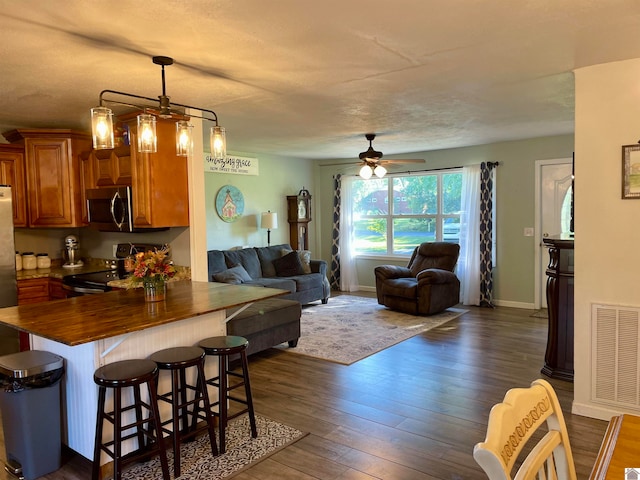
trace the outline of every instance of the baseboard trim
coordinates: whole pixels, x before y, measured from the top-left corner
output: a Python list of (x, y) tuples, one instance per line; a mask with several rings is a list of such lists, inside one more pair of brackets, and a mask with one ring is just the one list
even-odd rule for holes
[(507, 307), (533, 310), (534, 308), (534, 303), (518, 302), (502, 300), (494, 300), (494, 304), (497, 306)]
[(572, 408), (571, 413), (591, 418), (595, 418), (608, 421), (614, 416), (620, 415), (626, 413), (631, 413), (627, 410), (621, 410), (610, 407), (598, 406), (591, 404), (580, 403), (574, 401), (572, 404)]
[[(503, 300), (494, 300), (494, 305), (498, 306), (516, 308), (523, 309), (534, 310), (534, 303), (522, 302), (518, 302)], [(357, 291), (371, 292), (375, 293), (375, 286), (365, 286), (359, 285)]]

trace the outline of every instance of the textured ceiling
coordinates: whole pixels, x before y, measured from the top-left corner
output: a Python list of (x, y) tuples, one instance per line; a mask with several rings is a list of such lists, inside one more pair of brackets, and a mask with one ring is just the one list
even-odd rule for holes
[(0, 0), (0, 132), (15, 127), (89, 128), (89, 109), (97, 105), (99, 92), (108, 88), (155, 98), (161, 91), (160, 68), (151, 62), (152, 55), (172, 56), (176, 63), (166, 69), (167, 94), (176, 102), (215, 110), (227, 133), (229, 151), (274, 154), (306, 158), (354, 158), (368, 146), (363, 133), (377, 132), (374, 147), (387, 155), (455, 147), (573, 132), (574, 94), (572, 69), (595, 64), (640, 57), (640, 3), (636, 0), (522, 0), (322, 0), (166, 0), (109, 2), (90, 0)]

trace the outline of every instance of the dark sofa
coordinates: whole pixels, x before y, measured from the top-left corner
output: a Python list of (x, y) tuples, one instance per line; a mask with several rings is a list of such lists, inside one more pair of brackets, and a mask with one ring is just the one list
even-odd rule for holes
[[(278, 298), (295, 300), (304, 305), (320, 299), (325, 305), (330, 295), (330, 287), (326, 274), (327, 264), (322, 260), (312, 260), (308, 258), (308, 252), (295, 252), (289, 244), (282, 244), (266, 247), (252, 247), (233, 250), (208, 250), (208, 270), (209, 280), (230, 283), (240, 283), (287, 290), (291, 293)], [(308, 263), (300, 259), (306, 255)]]

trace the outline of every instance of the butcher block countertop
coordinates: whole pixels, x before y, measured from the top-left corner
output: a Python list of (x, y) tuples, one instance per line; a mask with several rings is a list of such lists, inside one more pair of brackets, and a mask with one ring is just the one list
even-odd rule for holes
[(102, 294), (87, 295), (67, 299), (0, 309), (0, 323), (20, 330), (70, 346), (74, 346), (124, 334), (138, 331), (242, 305), (263, 299), (282, 295), (288, 292), (284, 290), (269, 288), (208, 282), (183, 281), (168, 284), (166, 299), (161, 302), (146, 303), (142, 289), (118, 290)]

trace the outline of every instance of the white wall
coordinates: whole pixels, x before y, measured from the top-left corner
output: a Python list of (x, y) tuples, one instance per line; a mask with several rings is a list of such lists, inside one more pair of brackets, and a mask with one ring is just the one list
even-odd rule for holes
[(621, 200), (621, 146), (637, 143), (640, 136), (640, 58), (626, 61), (587, 67), (576, 71), (575, 108), (575, 321), (575, 353), (574, 412), (606, 419), (617, 412), (591, 401), (591, 305), (595, 303), (640, 307), (637, 269), (640, 265), (640, 227), (637, 222), (640, 217), (640, 200)]

